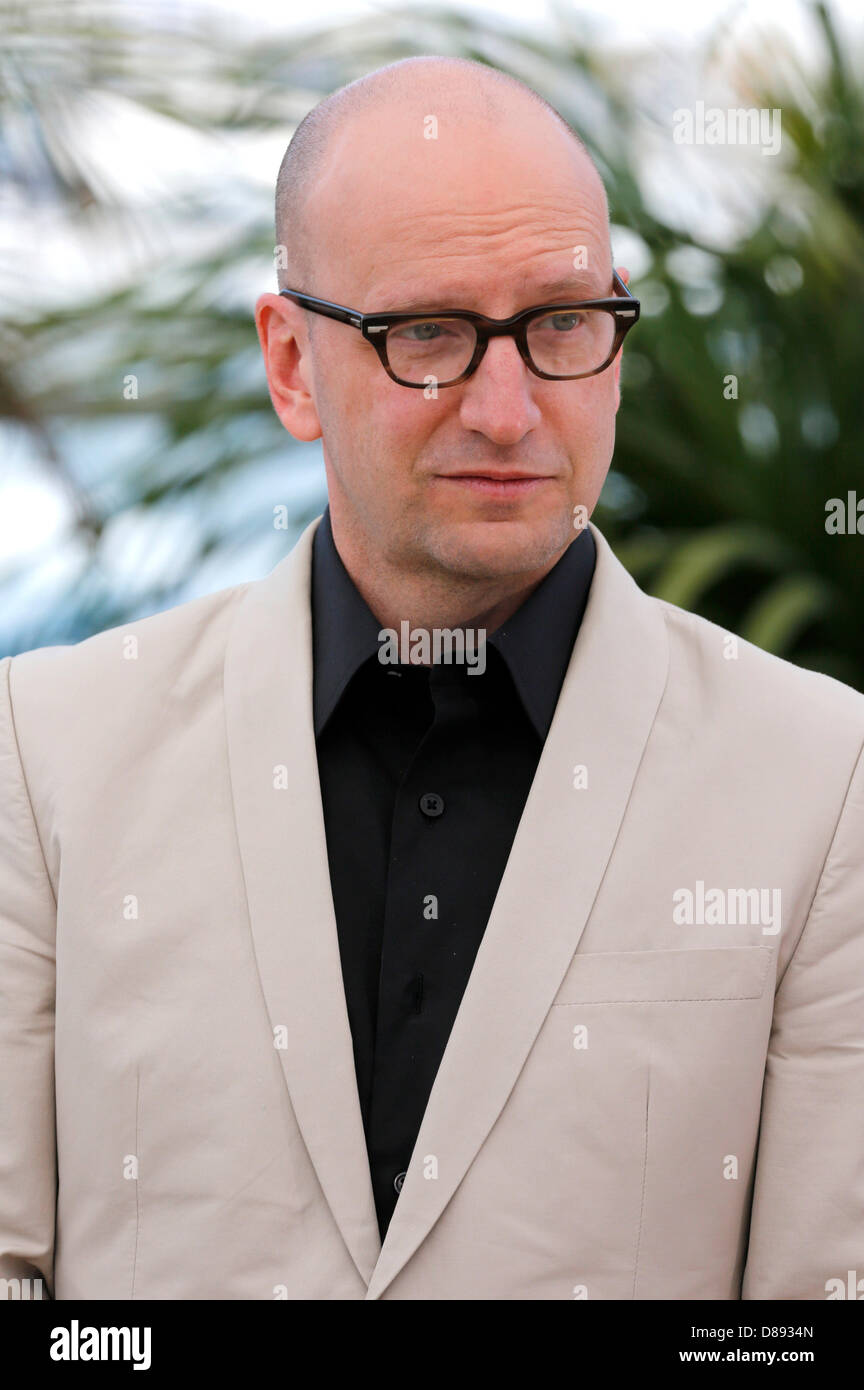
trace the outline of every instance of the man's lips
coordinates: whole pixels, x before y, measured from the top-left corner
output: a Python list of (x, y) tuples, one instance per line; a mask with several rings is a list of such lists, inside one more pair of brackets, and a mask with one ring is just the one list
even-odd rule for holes
[(490, 470), (435, 475), (438, 480), (461, 486), (470, 490), (501, 498), (521, 496), (551, 480), (551, 475), (541, 475), (504, 470)]
[(547, 477), (551, 475), (541, 475), (526, 471), (520, 471), (509, 469), (488, 469), (464, 470), (448, 474), (442, 474), (437, 476), (453, 478), (486, 478), (496, 481), (510, 481), (533, 480)]

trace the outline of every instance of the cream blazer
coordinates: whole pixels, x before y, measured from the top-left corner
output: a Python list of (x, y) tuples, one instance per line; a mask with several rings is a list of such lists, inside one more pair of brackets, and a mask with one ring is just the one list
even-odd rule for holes
[(790, 665), (637, 588), (595, 526), (598, 559), (585, 617), (482, 943), (452, 1031), (383, 1247), (377, 1229), (343, 988), (313, 737), (310, 562), (314, 522), (271, 574), (68, 645), (37, 650), (0, 661), (0, 1278), (39, 1280), (54, 1299), (564, 1300), (820, 1299), (864, 1265), (864, 697), (832, 679)]

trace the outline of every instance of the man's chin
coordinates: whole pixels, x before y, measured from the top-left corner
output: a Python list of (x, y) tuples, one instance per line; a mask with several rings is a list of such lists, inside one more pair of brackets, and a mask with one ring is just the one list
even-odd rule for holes
[(543, 573), (552, 567), (575, 535), (568, 513), (561, 517), (528, 520), (524, 519), (441, 523), (427, 539), (427, 549), (437, 563), (451, 572), (467, 578), (496, 578)]

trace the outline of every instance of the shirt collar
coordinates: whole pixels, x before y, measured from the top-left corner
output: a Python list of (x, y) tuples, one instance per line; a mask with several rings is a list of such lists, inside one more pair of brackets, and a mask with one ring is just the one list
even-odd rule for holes
[(590, 530), (585, 526), (553, 568), (511, 617), (490, 636), (489, 645), (494, 646), (504, 658), (526, 711), (540, 737), (546, 739), (587, 601), (596, 559), (596, 546)]
[[(597, 552), (590, 530), (585, 528), (519, 609), (487, 639), (504, 660), (524, 708), (541, 740), (547, 735), (588, 596)], [(313, 666), (313, 705), (315, 737), (319, 736), (360, 665), (378, 652), (381, 627), (356, 588), (339, 555), (333, 539), (328, 506), (314, 535), (312, 568)]]
[(328, 506), (314, 535), (312, 562), (313, 672), (313, 705), (315, 737), (319, 734), (335, 709), (353, 675), (366, 660), (378, 650), (381, 626), (357, 590), (339, 555), (333, 538)]

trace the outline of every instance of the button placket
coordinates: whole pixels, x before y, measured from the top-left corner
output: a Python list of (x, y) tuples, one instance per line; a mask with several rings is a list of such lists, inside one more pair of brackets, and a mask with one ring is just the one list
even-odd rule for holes
[(435, 895), (454, 846), (447, 844), (454, 833), (452, 814), (463, 757), (460, 740), (476, 718), (476, 704), (465, 684), (448, 671), (444, 680), (429, 681), (435, 716), (416, 748), (397, 791), (393, 813), (380, 970), (369, 1133), (373, 1180), (379, 1211), (386, 1211), (398, 1196), (407, 1169), (405, 1145), (415, 1139), (452, 1022), (448, 993), (441, 990), (441, 972), (451, 967), (455, 943), (449, 940), (454, 927), (450, 918), (443, 930), (418, 932), (409, 925), (416, 920), (417, 895)]

